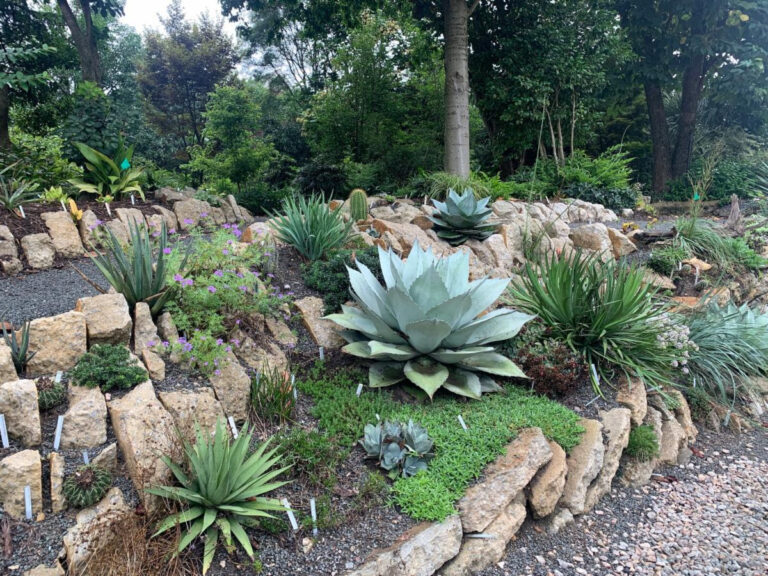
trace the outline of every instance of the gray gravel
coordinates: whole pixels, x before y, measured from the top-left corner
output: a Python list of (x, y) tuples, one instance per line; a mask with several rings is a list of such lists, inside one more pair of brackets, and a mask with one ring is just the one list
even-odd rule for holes
[[(95, 295), (99, 293), (89, 284), (68, 264), (60, 268), (54, 268), (13, 277), (0, 277), (0, 319), (18, 324), (27, 320), (59, 314), (72, 310), (78, 298)], [(89, 258), (71, 261), (78, 269), (98, 284), (105, 288), (110, 286)]]
[(521, 575), (550, 576), (635, 574), (645, 576), (704, 576), (726, 574), (734, 576), (765, 576), (768, 572), (768, 434), (763, 430), (737, 437), (702, 433), (696, 445), (704, 454), (703, 458), (695, 458), (685, 467), (674, 467), (661, 472), (677, 477), (678, 483), (653, 483), (640, 489), (615, 488), (591, 514), (581, 518), (554, 536), (544, 533), (543, 526), (528, 523), (509, 546), (506, 557), (498, 565), (483, 572), (480, 576), (502, 576)]

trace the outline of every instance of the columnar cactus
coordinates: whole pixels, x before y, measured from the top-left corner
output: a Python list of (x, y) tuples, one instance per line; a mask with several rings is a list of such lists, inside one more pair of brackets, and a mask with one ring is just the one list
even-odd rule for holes
[(365, 220), (368, 216), (368, 198), (364, 190), (360, 188), (355, 188), (351, 192), (348, 199), (351, 217), (353, 221)]

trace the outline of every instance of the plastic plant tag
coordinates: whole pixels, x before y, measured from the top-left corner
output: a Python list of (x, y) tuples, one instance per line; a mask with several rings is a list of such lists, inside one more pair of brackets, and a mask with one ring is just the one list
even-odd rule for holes
[(600, 378), (595, 366), (594, 363), (591, 363), (590, 366), (596, 389), (599, 390), (600, 386)]
[(111, 217), (112, 216), (110, 207), (109, 203), (105, 203), (105, 206), (109, 216)]
[(295, 374), (291, 374), (291, 384), (293, 395), (294, 400), (298, 400), (298, 394), (297, 389), (295, 385)]
[(21, 214), (22, 218), (24, 218), (25, 220), (26, 217), (23, 206), (19, 206), (19, 210)]
[(25, 512), (26, 520), (32, 520), (32, 509), (31, 488), (28, 484), (24, 488)]
[(361, 383), (359, 383), (356, 392), (356, 396), (359, 397), (360, 397), (361, 394), (363, 389), (363, 384)]
[(64, 416), (59, 414), (55, 431), (55, 437), (53, 447), (54, 451), (58, 451), (60, 443), (63, 425)]
[(55, 383), (60, 383), (61, 381), (63, 376), (63, 372), (58, 370), (55, 376)]
[(132, 194), (130, 195), (131, 205), (135, 205), (135, 196)]
[(4, 414), (0, 414), (0, 439), (2, 443), (2, 447), (5, 449), (9, 448), (9, 442)]
[(298, 532), (299, 527), (294, 514), (292, 510), (289, 502), (286, 498), (282, 498), (281, 502), (285, 507), (288, 518), (293, 530)]
[(228, 422), (230, 426), (232, 433), (234, 439), (237, 439), (239, 435), (233, 416), (229, 416), (228, 418)]
[(321, 361), (324, 361), (325, 358), (324, 347), (320, 346), (319, 349), (319, 357)]
[(84, 464), (89, 464), (89, 457), (87, 449), (82, 451), (82, 456)]
[(318, 533), (317, 523), (316, 504), (315, 499), (311, 497), (310, 502), (310, 508), (313, 527), (312, 531), (313, 537), (317, 537)]
[(462, 416), (463, 415), (458, 415), (458, 420), (462, 428), (466, 431), (468, 428)]
[(63, 200), (60, 200), (60, 203), (63, 211), (66, 212), (67, 210)]

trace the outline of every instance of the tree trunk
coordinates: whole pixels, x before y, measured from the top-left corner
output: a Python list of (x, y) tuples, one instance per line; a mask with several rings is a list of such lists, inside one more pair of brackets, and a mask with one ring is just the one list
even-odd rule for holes
[(469, 91), (468, 64), (468, 22), (470, 11), (465, 0), (444, 0), (445, 36), (445, 54), (444, 58), (445, 78), (444, 98), (445, 102), (444, 153), (444, 167), (446, 172), (467, 178), (470, 172)]
[(0, 88), (0, 150), (8, 150), (11, 146), (11, 142), (9, 132), (9, 120), (10, 98), (10, 91), (7, 85)]
[(659, 84), (647, 79), (644, 84), (647, 105), (649, 114), (653, 156), (653, 190), (660, 193), (665, 189), (671, 173), (671, 155), (669, 134), (663, 100), (662, 90)]
[(671, 173), (672, 178), (678, 178), (684, 176), (688, 171), (693, 150), (698, 104), (701, 96), (705, 64), (704, 56), (695, 56), (684, 72), (682, 83), (682, 98), (678, 124), (674, 156), (672, 160)]
[(101, 85), (102, 80), (101, 65), (96, 43), (96, 39), (93, 32), (92, 15), (89, 0), (80, 0), (85, 26), (85, 31), (81, 28), (67, 0), (57, 0), (64, 22), (69, 30), (78, 53), (81, 67), (82, 79)]

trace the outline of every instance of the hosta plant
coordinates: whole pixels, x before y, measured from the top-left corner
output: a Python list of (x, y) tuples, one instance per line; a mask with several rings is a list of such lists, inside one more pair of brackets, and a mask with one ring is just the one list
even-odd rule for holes
[(484, 240), (493, 234), (498, 229), (496, 225), (485, 223), (492, 213), (492, 209), (488, 207), (489, 197), (477, 200), (472, 189), (468, 188), (459, 196), (453, 189), (449, 190), (445, 203), (437, 200), (432, 201), (438, 212), (433, 216), (429, 218), (434, 224), (434, 229), (438, 236), (454, 246), (460, 245), (471, 239)]
[(420, 471), (427, 469), (428, 463), (432, 457), (431, 450), (433, 446), (433, 442), (425, 429), (411, 420), (407, 423), (386, 421), (377, 425), (367, 424), (364, 430), (364, 437), (360, 442), (366, 453), (368, 458), (374, 458), (382, 468), (388, 472), (390, 477), (394, 479), (401, 475), (405, 477), (413, 476)]
[(246, 425), (235, 440), (230, 440), (228, 431), (220, 419), (213, 437), (197, 428), (195, 445), (184, 442), (187, 471), (166, 457), (162, 458), (181, 486), (163, 486), (147, 489), (149, 493), (178, 502), (184, 509), (164, 519), (157, 528), (156, 536), (179, 525), (184, 526), (176, 554), (180, 553), (196, 539), (205, 535), (203, 554), (203, 575), (210, 569), (220, 535), (228, 549), (233, 548), (233, 536), (250, 558), (254, 559), (254, 551), (244, 527), (257, 524), (259, 518), (274, 518), (269, 512), (285, 510), (278, 500), (264, 496), (287, 483), (274, 480), (290, 467), (277, 467), (281, 458), (277, 453), (278, 447), (267, 450), (269, 442), (261, 443), (255, 451), (250, 451), (253, 435)]
[(84, 508), (92, 505), (100, 501), (112, 484), (112, 477), (109, 471), (99, 466), (92, 464), (87, 464), (77, 468), (74, 473), (65, 478), (62, 489), (65, 499), (71, 505), (77, 508)]
[(524, 377), (522, 371), (508, 358), (497, 352), (492, 344), (514, 337), (523, 325), (533, 317), (508, 309), (498, 309), (481, 316), (502, 294), (509, 283), (507, 279), (483, 279), (469, 282), (469, 256), (461, 252), (442, 258), (435, 257), (431, 250), (423, 251), (416, 242), (405, 262), (391, 251), (379, 250), (380, 266), (385, 285), (381, 285), (369, 269), (358, 261), (358, 270), (349, 269), (351, 293), (359, 307), (342, 306), (343, 313), (327, 317), (346, 329), (344, 335), (348, 343), (343, 349), (346, 353), (373, 361), (369, 371), (369, 382), (372, 387), (390, 386), (406, 380), (431, 397), (441, 388), (457, 394), (477, 399), (485, 392), (500, 389), (491, 376)]

